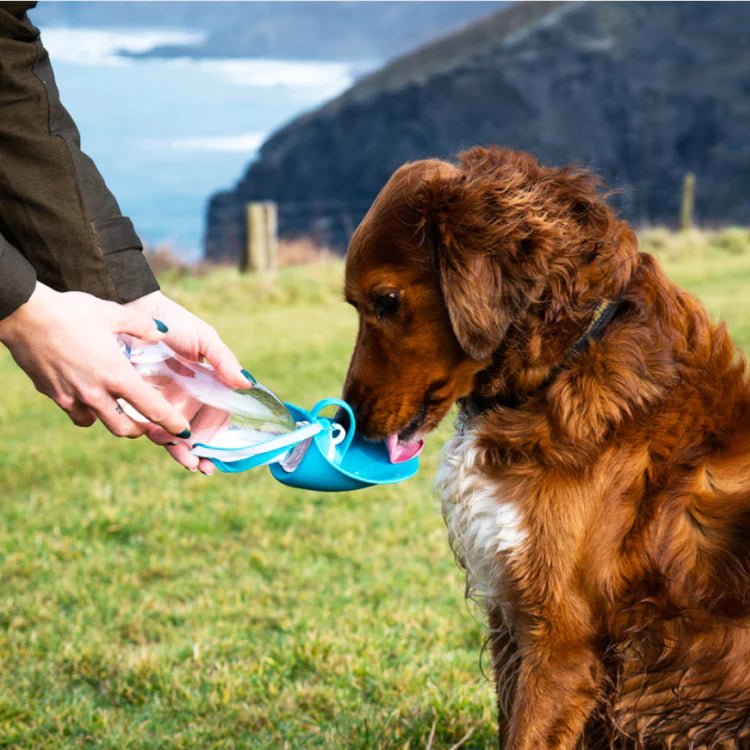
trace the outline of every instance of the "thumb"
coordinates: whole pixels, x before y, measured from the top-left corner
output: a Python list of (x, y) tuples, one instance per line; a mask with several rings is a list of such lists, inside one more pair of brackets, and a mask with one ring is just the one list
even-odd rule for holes
[(155, 343), (162, 340), (168, 329), (164, 323), (139, 310), (113, 303), (115, 309), (112, 321), (112, 329), (114, 333), (127, 334), (145, 341)]

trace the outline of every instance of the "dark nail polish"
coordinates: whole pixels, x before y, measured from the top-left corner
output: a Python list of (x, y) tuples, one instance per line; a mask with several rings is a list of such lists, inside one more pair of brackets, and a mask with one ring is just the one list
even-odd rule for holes
[(252, 383), (255, 384), (257, 383), (256, 379), (254, 378), (250, 372), (245, 369), (242, 369), (241, 372), (246, 379)]
[(185, 429), (176, 436), (182, 439), (186, 439), (190, 437), (191, 436), (191, 432), (189, 429)]
[(158, 319), (154, 319), (154, 321), (159, 332), (164, 333), (168, 332), (168, 328), (162, 321)]
[(169, 446), (173, 447), (179, 445), (179, 443), (175, 441), (169, 441), (164, 444), (165, 446)]

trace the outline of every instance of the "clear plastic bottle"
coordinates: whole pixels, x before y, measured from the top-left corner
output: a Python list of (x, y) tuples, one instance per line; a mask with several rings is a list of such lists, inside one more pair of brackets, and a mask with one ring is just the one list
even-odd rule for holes
[[(190, 422), (192, 445), (204, 447), (193, 451), (198, 455), (238, 451), (252, 454), (252, 447), (275, 437), (296, 431), (297, 425), (286, 405), (270, 390), (258, 382), (248, 389), (232, 389), (224, 384), (210, 365), (187, 360), (162, 342), (154, 344), (142, 342), (127, 336), (120, 336), (122, 351), (145, 381), (162, 391), (165, 398), (180, 409)], [(121, 402), (123, 409), (135, 420), (146, 421), (128, 402)]]
[[(121, 335), (122, 351), (143, 379), (162, 392), (166, 399), (180, 410), (190, 422), (191, 431), (190, 444), (194, 455), (212, 460), (220, 472), (235, 473), (267, 465), (276, 480), (290, 486), (319, 491), (342, 491), (401, 481), (415, 474), (419, 466), (417, 457), (394, 465), (384, 444), (370, 441), (357, 434), (355, 415), (350, 406), (340, 399), (328, 398), (319, 401), (308, 411), (292, 404), (286, 405), (269, 389), (260, 384), (244, 389), (233, 389), (221, 383), (211, 365), (187, 360), (163, 343), (151, 344)], [(344, 409), (348, 415), (347, 429), (321, 413), (333, 409)], [(131, 405), (121, 401), (122, 408), (134, 419), (146, 421)]]

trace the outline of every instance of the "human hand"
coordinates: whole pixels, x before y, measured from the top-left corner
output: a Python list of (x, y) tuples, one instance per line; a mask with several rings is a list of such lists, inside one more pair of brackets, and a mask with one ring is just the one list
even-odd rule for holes
[[(255, 382), (250, 373), (243, 369), (236, 357), (221, 339), (214, 328), (180, 305), (157, 291), (126, 304), (125, 308), (132, 308), (164, 323), (168, 328), (162, 340), (181, 356), (193, 361), (206, 361), (211, 364), (225, 384), (233, 388), (248, 388)], [(169, 433), (155, 426), (149, 426), (146, 431), (147, 436), (154, 442), (165, 447), (175, 460), (190, 470), (198, 469), (205, 474), (212, 474), (215, 470), (213, 463), (207, 459), (199, 459), (190, 453), (189, 443), (176, 443)], [(191, 399), (180, 401), (178, 394), (171, 398), (167, 393), (167, 398), (177, 407), (190, 422), (192, 431), (197, 431), (225, 416), (217, 411), (205, 408)]]
[(165, 338), (153, 319), (145, 312), (103, 300), (81, 292), (57, 292), (38, 282), (28, 301), (0, 322), (0, 339), (9, 349), (14, 359), (30, 378), (38, 390), (53, 400), (78, 426), (89, 427), (98, 419), (116, 436), (136, 438), (145, 432), (149, 425), (132, 420), (116, 402), (122, 398), (167, 434), (184, 438), (190, 435), (188, 420), (157, 391), (143, 381), (124, 357), (117, 342), (117, 334), (124, 333), (153, 343)]

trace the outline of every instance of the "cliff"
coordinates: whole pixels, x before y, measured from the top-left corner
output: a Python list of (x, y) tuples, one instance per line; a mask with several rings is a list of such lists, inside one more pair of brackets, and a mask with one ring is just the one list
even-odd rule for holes
[(309, 234), (323, 243), (343, 250), (351, 232), (391, 172), (404, 161), (431, 156), (449, 157), (470, 144), (493, 143), (528, 150), (548, 164), (576, 163), (594, 169), (617, 194), (620, 212), (638, 224), (674, 223), (678, 214), (682, 179), (688, 170), (697, 174), (696, 219), (703, 224), (750, 223), (750, 54), (750, 3), (518, 3), (466, 29), (401, 58), (362, 80), (341, 96), (279, 130), (265, 143), (236, 188), (213, 196), (209, 204), (205, 249), (208, 259), (235, 258), (243, 245), (243, 206), (248, 200), (269, 199), (279, 202), (281, 235)]

